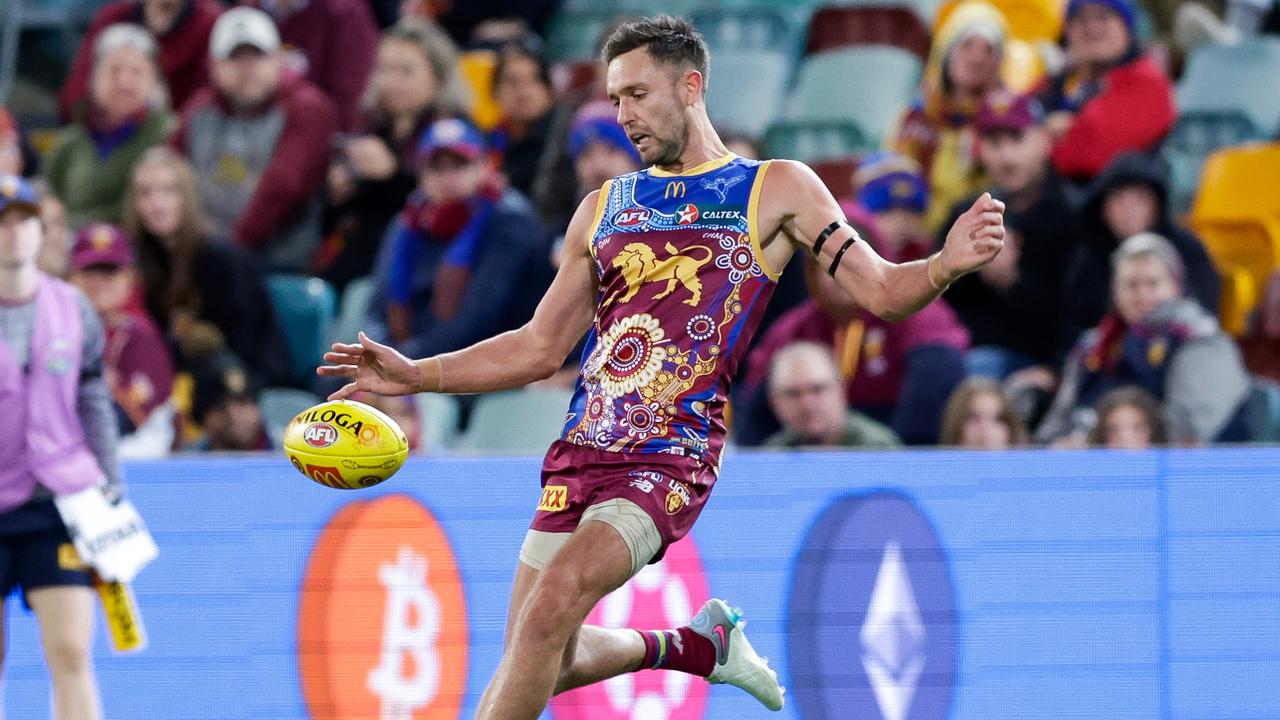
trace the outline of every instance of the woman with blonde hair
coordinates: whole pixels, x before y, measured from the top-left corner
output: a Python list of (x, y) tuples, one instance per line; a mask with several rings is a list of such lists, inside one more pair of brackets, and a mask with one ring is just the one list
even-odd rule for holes
[(135, 162), (147, 149), (163, 142), (173, 124), (163, 80), (157, 65), (158, 49), (154, 38), (139, 25), (118, 24), (109, 27), (98, 37), (94, 49), (89, 98), (83, 116), (59, 131), (43, 172), (51, 192), (65, 204), (71, 229), (77, 229), (92, 222), (120, 223), (124, 185)]
[(1028, 433), (1021, 419), (1013, 409), (1007, 397), (999, 385), (991, 379), (982, 377), (971, 377), (963, 382), (951, 396), (944, 412), (940, 445), (975, 449), (1001, 450), (1026, 444), (1028, 439)]
[(124, 214), (124, 230), (135, 242), (145, 305), (175, 346), (178, 370), (188, 370), (194, 358), (208, 356), (225, 347), (236, 355), (262, 385), (285, 384), (289, 381), (289, 358), (263, 278), (252, 259), (232, 243), (209, 238), (197, 194), (195, 178), (187, 161), (168, 147), (160, 146), (150, 150), (141, 157), (128, 183)]
[(317, 258), (315, 270), (340, 289), (350, 281), (370, 274), (387, 228), (417, 184), (415, 157), (417, 142), (425, 128), (438, 119), (465, 115), (469, 104), (465, 82), (458, 69), (458, 48), (441, 28), (428, 20), (408, 17), (385, 31), (379, 44), (375, 67), (362, 103), (364, 113), (355, 135), (337, 139), (328, 175), (327, 198), (330, 209), (325, 221), (325, 242)]

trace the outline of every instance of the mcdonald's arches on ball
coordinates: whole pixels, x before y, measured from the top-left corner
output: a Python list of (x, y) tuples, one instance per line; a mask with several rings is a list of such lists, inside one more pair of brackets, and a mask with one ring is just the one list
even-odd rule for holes
[(409, 448), (405, 433), (392, 419), (377, 409), (356, 401), (340, 400), (319, 404), (297, 415), (286, 427), (283, 446), (292, 465), (300, 472), (318, 484), (337, 489), (361, 489), (379, 484), (396, 473), (406, 460)]

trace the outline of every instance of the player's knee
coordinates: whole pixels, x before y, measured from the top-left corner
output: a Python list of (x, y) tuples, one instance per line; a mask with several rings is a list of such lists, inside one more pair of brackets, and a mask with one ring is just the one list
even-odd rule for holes
[(539, 643), (550, 642), (558, 644), (566, 642), (573, 631), (581, 622), (579, 609), (582, 604), (582, 585), (573, 574), (568, 573), (560, 575), (545, 575), (541, 577), (522, 619), (520, 636), (525, 640)]
[(58, 633), (43, 639), (43, 646), (50, 673), (56, 677), (73, 676), (91, 672), (90, 638), (86, 637), (76, 637), (68, 633)]

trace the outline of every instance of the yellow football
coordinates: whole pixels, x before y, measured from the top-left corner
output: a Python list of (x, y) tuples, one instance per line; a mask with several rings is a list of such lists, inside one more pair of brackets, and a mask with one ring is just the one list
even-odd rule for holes
[(286, 427), (283, 446), (286, 454), (297, 470), (318, 484), (337, 489), (359, 489), (377, 485), (396, 473), (406, 460), (409, 448), (405, 434), (395, 421), (377, 409), (356, 401), (340, 400), (319, 404), (297, 415)]

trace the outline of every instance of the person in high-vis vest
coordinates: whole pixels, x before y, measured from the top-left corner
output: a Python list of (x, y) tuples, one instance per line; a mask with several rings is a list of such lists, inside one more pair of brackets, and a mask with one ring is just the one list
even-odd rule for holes
[(104, 330), (86, 297), (74, 287), (39, 271), (37, 263), (42, 237), (37, 195), (24, 179), (0, 174), (0, 419), (0, 583), (0, 609), (9, 592), (20, 587), (26, 604), (38, 617), (43, 648), (53, 683), (54, 717), (58, 720), (98, 719), (102, 714), (91, 659), (94, 607), (93, 577), (76, 552), (52, 499), (101, 484), (110, 499), (120, 498), (120, 469), (116, 458), (117, 426), (103, 372)]

